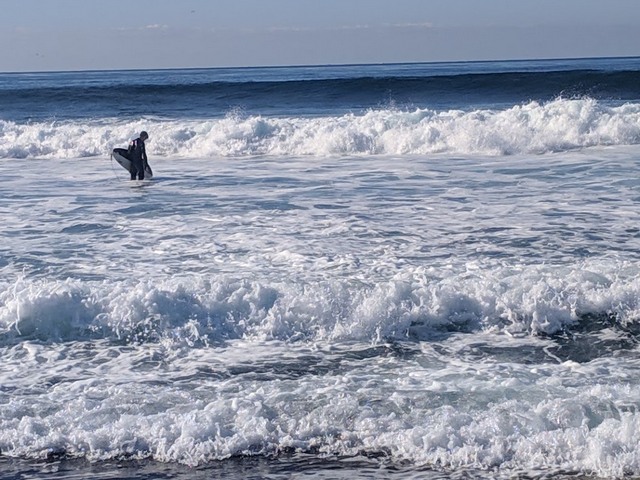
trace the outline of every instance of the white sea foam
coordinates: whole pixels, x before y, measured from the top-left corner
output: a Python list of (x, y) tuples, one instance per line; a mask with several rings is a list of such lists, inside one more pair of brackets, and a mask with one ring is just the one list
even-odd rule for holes
[(31, 281), (26, 279), (0, 285), (0, 331), (11, 344), (15, 338), (36, 338), (47, 341), (88, 340), (98, 338), (121, 339), (134, 342), (169, 340), (205, 344), (240, 338), (288, 341), (355, 341), (371, 342), (429, 337), (433, 332), (459, 330), (505, 332), (511, 334), (555, 334), (579, 322), (583, 315), (610, 315), (622, 326), (640, 317), (640, 294), (639, 269), (633, 264), (612, 264), (608, 262), (587, 262), (569, 267), (533, 266), (515, 268), (476, 264), (460, 271), (416, 268), (408, 270), (383, 283), (368, 285), (348, 280), (314, 284), (266, 283), (248, 280), (200, 279), (101, 282), (81, 281)]
[(151, 159), (157, 174), (153, 182), (127, 182), (126, 172), (104, 158), (58, 162), (42, 159), (0, 162), (0, 273), (0, 451), (10, 457), (82, 456), (94, 460), (133, 456), (194, 465), (241, 455), (276, 455), (293, 451), (342, 456), (367, 454), (389, 464), (450, 470), (463, 476), (467, 467), (506, 476), (577, 472), (609, 477), (640, 474), (639, 366), (636, 341), (640, 290), (637, 146), (587, 149), (535, 157), (382, 155), (339, 157), (303, 157)]
[(1, 374), (3, 388), (13, 394), (0, 411), (0, 442), (4, 454), (39, 458), (54, 454), (85, 456), (93, 460), (129, 456), (196, 465), (240, 455), (272, 455), (286, 450), (317, 451), (329, 455), (387, 454), (389, 460), (442, 469), (474, 468), (531, 473), (578, 472), (618, 478), (639, 472), (638, 454), (640, 430), (637, 363), (633, 359), (599, 360), (581, 365), (574, 362), (556, 363), (551, 356), (535, 363), (478, 361), (472, 351), (485, 342), (497, 348), (501, 343), (479, 334), (470, 339), (458, 333), (433, 349), (426, 343), (419, 357), (396, 357), (391, 348), (377, 352), (365, 345), (299, 350), (277, 344), (241, 343), (224, 348), (188, 349), (168, 355), (161, 345), (128, 347), (104, 344), (49, 346), (40, 342), (27, 343), (3, 353), (10, 368), (21, 364), (20, 373), (30, 370), (32, 376)]
[(559, 99), (543, 104), (536, 102), (514, 106), (505, 110), (443, 111), (420, 109), (413, 111), (375, 110), (364, 113), (330, 117), (308, 118), (301, 117), (279, 118), (231, 114), (222, 119), (179, 121), (148, 118), (126, 122), (108, 119), (86, 122), (61, 122), (18, 124), (8, 121), (0, 121), (0, 158), (72, 158), (105, 155), (114, 147), (123, 146), (142, 129), (150, 130), (152, 138), (148, 148), (153, 155), (171, 157), (249, 156), (260, 155), (355, 155), (427, 154), (440, 153), (495, 155), (556, 152), (592, 146), (633, 145), (640, 143), (640, 104), (613, 106), (588, 99)]

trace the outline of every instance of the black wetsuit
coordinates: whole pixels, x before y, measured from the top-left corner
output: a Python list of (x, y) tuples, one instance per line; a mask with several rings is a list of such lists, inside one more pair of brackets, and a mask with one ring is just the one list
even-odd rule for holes
[(145, 167), (147, 163), (147, 159), (144, 141), (137, 137), (136, 139), (131, 141), (128, 148), (128, 155), (131, 162), (131, 167), (130, 172), (131, 176), (131, 180), (136, 180), (136, 175), (139, 180), (144, 180), (145, 171)]

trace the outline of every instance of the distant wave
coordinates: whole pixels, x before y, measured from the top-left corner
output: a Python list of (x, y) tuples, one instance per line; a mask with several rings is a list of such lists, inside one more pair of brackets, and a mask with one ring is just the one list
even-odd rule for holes
[(505, 109), (447, 110), (416, 109), (412, 110), (390, 109), (369, 110), (365, 113), (318, 117), (265, 117), (232, 113), (221, 119), (172, 120), (153, 118), (130, 120), (102, 119), (91, 121), (75, 121), (20, 123), (0, 120), (0, 158), (82, 158), (108, 155), (112, 148), (124, 145), (142, 129), (150, 131), (152, 138), (147, 150), (151, 156), (172, 157), (373, 155), (474, 154), (488, 155), (541, 154), (598, 146), (635, 145), (640, 143), (640, 103), (611, 106), (591, 98), (575, 99), (559, 98), (546, 103), (530, 102)]
[(255, 113), (264, 114), (268, 112), (317, 111), (376, 108), (387, 103), (424, 108), (441, 105), (475, 105), (524, 103), (531, 100), (548, 101), (560, 96), (567, 98), (589, 97), (600, 100), (638, 101), (640, 78), (640, 71), (571, 70), (567, 71), (481, 73), (415, 76), (367, 76), (344, 78), (273, 80), (200, 81), (196, 80), (162, 79), (162, 83), (127, 83), (123, 80), (96, 85), (82, 84), (51, 86), (17, 85), (0, 89), (0, 103), (4, 107), (0, 117), (6, 120), (29, 118), (37, 120), (55, 117), (63, 119), (92, 118), (108, 112), (131, 118), (143, 112), (148, 115), (162, 115), (180, 119), (186, 112), (202, 117), (220, 116), (230, 109), (243, 108)]

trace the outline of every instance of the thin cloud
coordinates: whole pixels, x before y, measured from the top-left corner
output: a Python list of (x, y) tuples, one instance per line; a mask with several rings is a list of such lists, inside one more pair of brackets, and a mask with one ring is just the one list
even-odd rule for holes
[(429, 22), (424, 22), (422, 23), (411, 23), (393, 24), (387, 25), (394, 28), (413, 28), (428, 29), (433, 28), (433, 24)]
[(132, 32), (149, 31), (168, 30), (172, 28), (165, 24), (150, 24), (145, 26), (135, 27), (115, 27), (114, 30), (121, 32)]
[(363, 24), (342, 25), (321, 27), (299, 26), (283, 26), (271, 27), (266, 30), (269, 32), (275, 33), (286, 32), (311, 32), (334, 31), (353, 31), (386, 28), (393, 28), (400, 29), (405, 28), (422, 29), (433, 28), (433, 24), (429, 22), (422, 22), (420, 23), (408, 23), (386, 24), (379, 25)]

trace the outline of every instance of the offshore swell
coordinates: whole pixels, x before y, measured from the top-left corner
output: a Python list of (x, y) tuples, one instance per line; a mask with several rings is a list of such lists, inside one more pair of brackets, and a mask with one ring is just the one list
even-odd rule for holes
[(119, 117), (158, 116), (173, 118), (196, 117), (209, 118), (223, 116), (225, 112), (240, 110), (248, 114), (279, 115), (359, 112), (396, 105), (402, 109), (455, 107), (468, 110), (474, 106), (506, 106), (536, 101), (547, 102), (557, 98), (573, 99), (587, 97), (599, 100), (620, 102), (637, 99), (637, 88), (640, 78), (632, 59), (608, 61), (606, 71), (595, 61), (578, 70), (570, 63), (556, 62), (545, 66), (520, 62), (507, 62), (500, 64), (423, 65), (395, 66), (317, 67), (299, 68), (290, 76), (291, 70), (273, 69), (118, 72), (102, 75), (98, 72), (76, 73), (60, 73), (53, 83), (49, 77), (45, 86), (38, 82), (41, 74), (0, 74), (0, 100), (4, 106), (3, 118), (30, 121), (77, 118), (102, 118), (108, 111)]
[[(530, 477), (569, 476), (618, 477), (638, 475), (638, 274), (638, 107), (640, 99), (631, 86), (615, 87), (636, 70), (632, 59), (541, 63), (451, 65), (177, 72), (115, 72), (11, 76), (2, 89), (41, 91), (37, 106), (26, 96), (14, 102), (14, 114), (3, 113), (0, 140), (0, 209), (4, 227), (0, 233), (0, 444), (3, 468), (18, 475), (44, 473), (151, 478), (167, 475), (283, 478), (301, 473), (314, 478)], [(127, 97), (131, 85), (201, 83), (192, 89), (168, 88), (147, 117), (112, 98), (98, 103), (91, 87), (84, 98), (74, 84), (126, 84), (114, 90)], [(152, 182), (130, 183), (107, 154), (144, 128), (153, 133), (148, 152), (157, 177)], [(202, 102), (224, 74), (237, 86), (268, 81), (276, 96), (254, 92), (243, 99), (221, 99), (212, 115)], [(607, 78), (618, 79), (600, 92), (589, 86), (568, 97), (559, 86), (538, 91), (545, 78)], [(469, 76), (469, 69), (508, 93), (491, 97), (488, 89), (446, 90), (456, 73)], [(323, 91), (317, 103), (294, 88), (285, 102), (287, 84), (274, 76), (292, 78)], [(423, 101), (397, 102), (413, 96), (422, 76), (427, 85), (436, 74), (443, 76), (440, 96), (428, 86)], [(522, 90), (505, 88), (520, 75), (512, 70), (544, 70)], [(372, 68), (392, 79), (383, 98), (378, 83), (366, 90)], [(64, 101), (48, 98), (53, 88)], [(506, 77), (482, 71), (505, 70)]]

